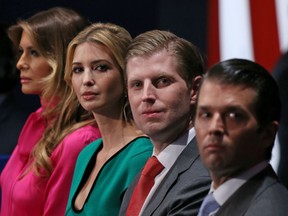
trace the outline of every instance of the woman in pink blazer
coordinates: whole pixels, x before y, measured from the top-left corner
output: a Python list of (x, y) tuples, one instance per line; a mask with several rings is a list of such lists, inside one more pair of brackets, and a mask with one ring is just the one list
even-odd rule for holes
[[(51, 216), (64, 215), (74, 168), (77, 157), (82, 148), (101, 136), (92, 115), (82, 109), (76, 97), (64, 81), (64, 69), (67, 46), (71, 39), (89, 23), (73, 10), (57, 7), (36, 14), (26, 20), (19, 21), (17, 25), (11, 26), (8, 33), (10, 38), (19, 49), (19, 59), (16, 66), (19, 70), (23, 93), (40, 95), (41, 107), (35, 112), (30, 115), (23, 128), (19, 138), (18, 143), (0, 177), (2, 195), (1, 216), (7, 216), (29, 216)], [(68, 99), (73, 102), (67, 103)]]

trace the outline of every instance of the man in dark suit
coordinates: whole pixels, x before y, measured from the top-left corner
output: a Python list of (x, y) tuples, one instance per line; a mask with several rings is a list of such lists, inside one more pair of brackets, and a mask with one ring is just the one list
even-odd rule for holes
[(279, 87), (280, 97), (282, 103), (281, 107), (282, 109), (279, 128), (278, 133), (278, 138), (280, 149), (279, 165), (278, 166), (277, 173), (281, 181), (288, 189), (288, 159), (287, 155), (288, 149), (288, 98), (288, 52), (285, 52), (287, 53), (283, 54), (277, 63), (273, 71), (272, 75), (276, 80), (277, 83)]
[(288, 191), (279, 181), (269, 162), (275, 138), (279, 124), (281, 106), (277, 84), (271, 75), (262, 66), (249, 60), (237, 59), (231, 59), (219, 63), (213, 66), (205, 75), (201, 85), (197, 101), (195, 120), (195, 127), (199, 150), (203, 162), (210, 171), (212, 182), (209, 194), (202, 204), (198, 215), (216, 215), (275, 216), (288, 216)]
[(136, 177), (134, 181), (128, 189), (124, 197), (119, 215), (135, 216), (140, 215), (153, 215), (157, 216), (164, 215), (197, 215), (198, 210), (205, 195), (208, 192), (211, 180), (208, 172), (201, 162), (197, 147), (192, 118), (199, 84), (201, 80), (203, 72), (203, 64), (201, 55), (197, 48), (189, 42), (169, 32), (156, 30), (152, 30), (144, 33), (136, 37), (128, 49), (126, 70), (128, 94), (133, 116), (136, 124), (142, 131), (150, 137), (154, 147), (153, 156), (156, 157), (162, 166), (163, 170), (152, 179), (153, 183), (152, 188), (147, 190), (148, 195), (138, 202), (140, 184), (143, 173)]

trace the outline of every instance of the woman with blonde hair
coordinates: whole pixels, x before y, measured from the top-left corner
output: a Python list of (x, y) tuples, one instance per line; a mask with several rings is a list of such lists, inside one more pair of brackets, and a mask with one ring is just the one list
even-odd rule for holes
[(145, 136), (135, 127), (128, 103), (126, 87), (124, 79), (124, 60), (127, 48), (132, 39), (129, 33), (123, 28), (117, 25), (109, 23), (96, 23), (88, 27), (74, 38), (69, 45), (67, 55), (65, 75), (65, 79), (74, 91), (84, 109), (92, 112), (100, 130), (102, 137), (89, 145), (80, 153), (76, 165), (66, 211), (66, 215), (96, 215), (107, 216), (118, 215), (122, 198), (131, 181), (144, 165), (149, 156), (152, 154), (152, 145), (149, 139)]
[(57, 7), (40, 12), (25, 20), (21, 20), (15, 25), (9, 28), (8, 35), (19, 50), (19, 58), (17, 64), (20, 73), (21, 89), (24, 94), (34, 94), (40, 96), (41, 107), (29, 116), (18, 139), (18, 143), (13, 152), (0, 177), (2, 195), (1, 216), (7, 216), (19, 215), (40, 216), (62, 215), (64, 214), (76, 160), (79, 152), (89, 143), (101, 136), (92, 115), (81, 107), (64, 80), (64, 71), (66, 56), (66, 49), (70, 41), (90, 23), (73, 10)]

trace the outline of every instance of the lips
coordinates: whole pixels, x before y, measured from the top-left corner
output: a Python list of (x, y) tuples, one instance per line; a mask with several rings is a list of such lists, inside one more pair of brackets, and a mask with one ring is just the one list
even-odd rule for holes
[(33, 79), (27, 77), (21, 76), (20, 79), (21, 84), (24, 84), (29, 82)]
[(81, 95), (83, 99), (84, 97), (84, 99), (90, 101), (88, 100), (93, 100), (98, 94), (94, 92), (88, 91), (86, 92), (85, 92)]
[(147, 110), (142, 112), (142, 116), (150, 118), (160, 117), (159, 116), (161, 112), (158, 110)]
[(211, 139), (213, 140), (209, 140), (209, 141), (205, 146), (204, 148), (207, 150), (212, 151), (222, 151), (224, 149), (224, 145), (223, 145), (222, 141), (215, 139)]

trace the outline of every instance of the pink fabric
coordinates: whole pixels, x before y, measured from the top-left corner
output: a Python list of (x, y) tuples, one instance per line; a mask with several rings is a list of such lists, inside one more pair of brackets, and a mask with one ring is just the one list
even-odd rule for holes
[(75, 164), (78, 154), (86, 145), (100, 137), (100, 133), (98, 129), (91, 126), (86, 126), (77, 130), (66, 136), (53, 152), (51, 156), (52, 163), (54, 164), (55, 168), (51, 176), (47, 178), (36, 176), (32, 170), (27, 173), (24, 177), (21, 177), (25, 168), (31, 164), (31, 160), (29, 160), (29, 154), (36, 143), (40, 138), (45, 128), (44, 122), (41, 116), (42, 107), (35, 112), (31, 114), (25, 124), (19, 137), (18, 144), (12, 154), (0, 177), (0, 181), (2, 193), (2, 199), (1, 216), (53, 216), (64, 216)]

